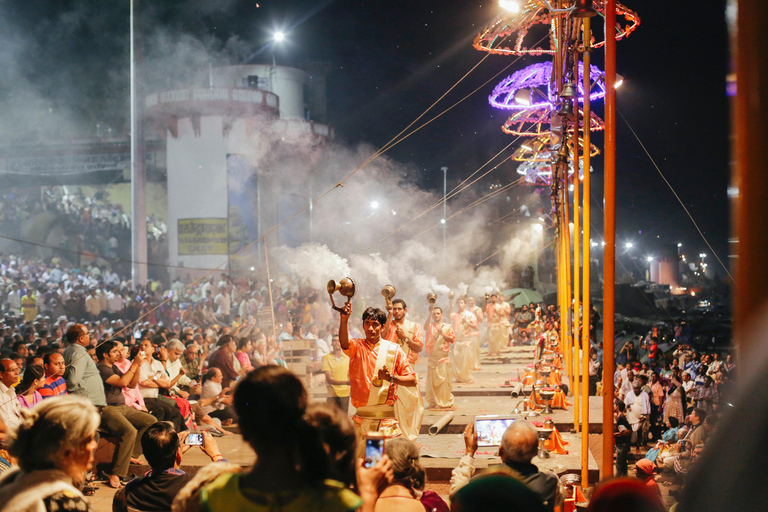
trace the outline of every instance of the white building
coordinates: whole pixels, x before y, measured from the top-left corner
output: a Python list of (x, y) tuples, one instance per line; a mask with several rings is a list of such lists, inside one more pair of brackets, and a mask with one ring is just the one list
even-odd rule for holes
[[(156, 92), (146, 97), (146, 117), (166, 140), (167, 168), (169, 264), (196, 269), (215, 268), (286, 217), (279, 211), (281, 198), (271, 193), (269, 178), (259, 171), (253, 148), (268, 143), (262, 139), (286, 132), (299, 137), (327, 139), (333, 136), (330, 127), (310, 120), (318, 95), (312, 93), (312, 76), (307, 72), (289, 67), (256, 64), (215, 68), (211, 71), (208, 87), (193, 87)], [(238, 258), (235, 266), (254, 265), (262, 249), (258, 243)], [(270, 237), (270, 243), (283, 243), (279, 232)], [(318, 105), (316, 110), (324, 116), (324, 105)]]

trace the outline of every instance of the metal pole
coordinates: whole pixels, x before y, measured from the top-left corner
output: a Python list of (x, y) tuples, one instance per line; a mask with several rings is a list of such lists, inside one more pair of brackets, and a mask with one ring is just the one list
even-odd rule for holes
[(143, 108), (139, 102), (138, 73), (137, 59), (140, 54), (141, 46), (137, 50), (136, 45), (140, 37), (135, 29), (135, 17), (139, 10), (139, 0), (130, 0), (130, 76), (131, 158), (132, 229), (131, 231), (132, 243), (131, 281), (133, 290), (147, 282), (147, 231), (146, 214), (144, 148), (143, 117)]
[(268, 289), (269, 293), (272, 324), (273, 340), (277, 343), (276, 325), (274, 305), (273, 300), (273, 296), (271, 282), (271, 276), (269, 268), (268, 254), (267, 250), (266, 237), (261, 241), (263, 241), (265, 261), (265, 264), (267, 272)]
[[(572, 298), (572, 275), (571, 258), (570, 225), (570, 212), (568, 182), (567, 173), (568, 171), (566, 166), (564, 177), (563, 186), (563, 200), (564, 206), (563, 210), (565, 231), (565, 271), (566, 281), (565, 286), (566, 308), (566, 316), (563, 328), (565, 333), (570, 357), (571, 370), (570, 391), (574, 400), (574, 409), (579, 410), (578, 381), (578, 366), (577, 353), (574, 352), (574, 341), (572, 337), (572, 333), (571, 310), (573, 301)], [(578, 431), (578, 414), (574, 414), (574, 430)], [(567, 136), (563, 139), (563, 143), (567, 143)]]
[[(574, 167), (574, 175), (573, 179), (574, 193), (574, 242), (573, 253), (574, 257), (573, 276), (573, 313), (574, 317), (573, 324), (574, 364), (574, 394), (575, 398), (574, 415), (574, 422), (577, 433), (579, 429), (580, 410), (577, 404), (581, 403), (583, 408), (586, 402), (583, 396), (579, 396), (581, 391), (579, 377), (579, 323), (580, 283), (580, 212), (579, 147), (579, 102), (575, 99), (575, 120), (573, 126), (573, 152), (571, 161)], [(574, 47), (574, 82), (578, 85), (578, 52)], [(578, 46), (578, 39), (574, 44)], [(586, 68), (583, 73), (587, 74)]]
[(603, 374), (603, 452), (602, 479), (613, 476), (613, 451), (614, 447), (613, 428), (614, 323), (615, 307), (615, 254), (616, 160), (616, 96), (615, 89), (616, 67), (616, 35), (615, 30), (616, 0), (605, 0), (605, 81), (606, 85), (605, 108), (604, 195), (605, 208), (604, 227), (604, 295), (603, 328), (604, 357)]
[(583, 167), (584, 171), (583, 186), (583, 287), (582, 306), (583, 310), (582, 321), (583, 380), (582, 385), (582, 395), (584, 399), (582, 409), (582, 452), (581, 456), (582, 478), (582, 488), (586, 489), (589, 485), (588, 475), (589, 453), (589, 376), (590, 340), (589, 336), (590, 326), (590, 263), (591, 259), (590, 220), (591, 211), (590, 194), (591, 179), (590, 174), (590, 146), (591, 142), (590, 119), (590, 106), (589, 92), (591, 87), (589, 74), (590, 62), (591, 22), (590, 18), (584, 18), (584, 25), (583, 86), (585, 93), (584, 98), (583, 117), (584, 121), (583, 134), (584, 147), (583, 154)]
[(446, 248), (447, 222), (447, 175), (448, 167), (444, 166), (441, 169), (444, 175), (443, 185), (444, 185), (443, 213), (443, 264), (445, 265), (447, 257)]

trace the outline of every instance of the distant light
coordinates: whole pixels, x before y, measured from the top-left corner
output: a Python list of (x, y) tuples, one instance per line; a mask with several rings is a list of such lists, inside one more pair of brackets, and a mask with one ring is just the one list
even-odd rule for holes
[(251, 266), (253, 267), (250, 267), (250, 270), (253, 271), (255, 270), (255, 267)]
[(626, 249), (630, 249), (634, 247), (634, 245), (632, 242), (628, 242), (624, 244)]
[(380, 205), (378, 201), (372, 201), (370, 204), (371, 209), (375, 210), (379, 208)]
[(515, 13), (519, 12), (520, 6), (518, 2), (514, 0), (499, 0), (499, 4), (501, 8), (507, 11)]
[(544, 222), (546, 220), (543, 217), (539, 216), (538, 219), (540, 222)]
[(535, 231), (540, 232), (542, 232), (544, 228), (542, 224), (538, 223), (534, 223), (533, 226)]
[(574, 190), (574, 185), (572, 184), (570, 184), (569, 187), (568, 186), (570, 192), (573, 192)]
[(699, 257), (704, 258), (707, 256), (706, 253), (701, 253), (700, 252)]
[(684, 245), (681, 243), (679, 243), (678, 242), (677, 247), (681, 247)]
[(603, 247), (606, 245), (606, 242), (603, 241), (601, 244)]
[(597, 247), (599, 244), (597, 242), (591, 241), (590, 244), (591, 247)]
[(521, 149), (523, 149), (527, 151), (533, 151), (533, 148), (528, 145), (524, 144), (521, 144)]
[(273, 37), (275, 41), (279, 42), (284, 40), (285, 38), (285, 34), (281, 31), (279, 31), (275, 33)]
[(696, 294), (695, 291), (691, 291), (691, 296), (694, 296), (694, 298)]
[(655, 259), (651, 256), (648, 256), (647, 259), (648, 262), (651, 262)]
[(441, 219), (440, 222), (441, 224), (445, 224), (446, 223), (446, 219)]
[(621, 75), (617, 73), (615, 79), (614, 88), (617, 89), (622, 85), (624, 81), (624, 77)]
[(393, 216), (397, 214), (396, 211), (392, 210), (391, 213)]

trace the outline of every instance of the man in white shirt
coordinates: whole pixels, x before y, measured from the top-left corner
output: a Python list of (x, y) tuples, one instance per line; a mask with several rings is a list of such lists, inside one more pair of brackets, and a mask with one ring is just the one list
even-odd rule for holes
[(623, 379), (621, 385), (619, 392), (619, 398), (628, 406), (630, 405), (626, 403), (626, 398), (629, 392), (632, 391), (634, 384), (634, 371), (628, 370), (626, 379)]
[(648, 395), (642, 388), (642, 384), (639, 379), (635, 379), (632, 383), (632, 389), (626, 394), (625, 399), (626, 411), (627, 419), (631, 426), (632, 430), (631, 444), (635, 445), (644, 445), (647, 439), (641, 439), (641, 427), (650, 414), (650, 399)]
[(21, 420), (20, 410), (21, 406), (16, 397), (16, 393), (13, 386), (18, 380), (20, 369), (15, 361), (8, 358), (0, 360), (0, 439), (5, 439), (9, 431), (18, 428)]
[(116, 287), (107, 293), (107, 303), (109, 316), (114, 319), (118, 319), (121, 315), (124, 308), (124, 301), (118, 291)]
[(230, 323), (231, 302), (231, 298), (230, 296), (223, 287), (219, 287), (219, 294), (214, 298), (214, 303), (218, 308), (215, 314), (223, 323)]

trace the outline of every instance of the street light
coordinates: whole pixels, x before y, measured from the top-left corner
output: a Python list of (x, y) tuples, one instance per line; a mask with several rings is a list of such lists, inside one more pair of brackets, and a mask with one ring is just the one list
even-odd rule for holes
[(519, 12), (520, 6), (518, 2), (514, 0), (499, 0), (499, 4), (501, 8), (505, 10), (510, 12), (515, 13)]
[(376, 210), (378, 209), (380, 205), (378, 201), (372, 201), (370, 204), (370, 206), (372, 210)]
[(627, 242), (624, 244), (626, 249), (630, 249), (634, 247), (634, 244), (631, 242)]
[(282, 31), (278, 31), (274, 34), (273, 38), (276, 42), (280, 42), (284, 40), (285, 39), (285, 35)]
[(652, 256), (648, 256), (647, 258), (647, 262), (653, 262), (654, 258)]

